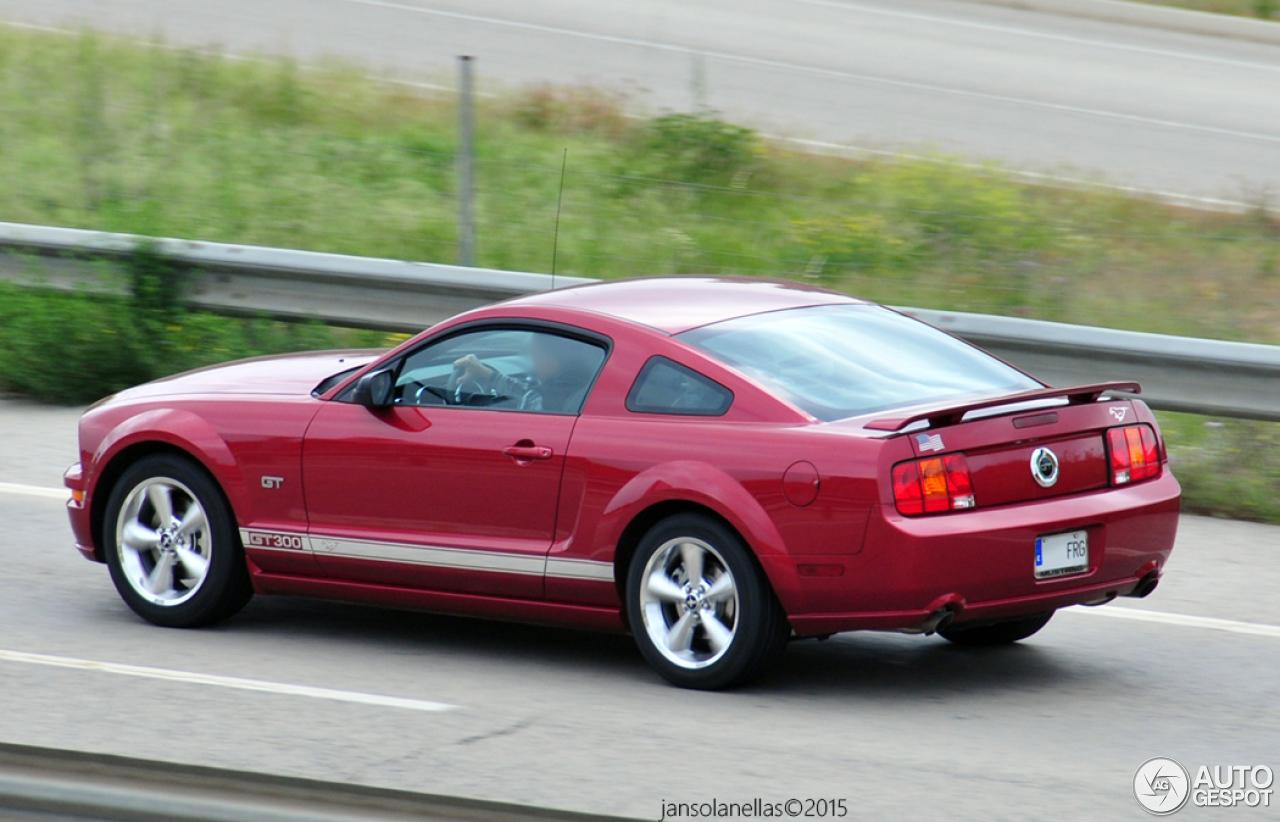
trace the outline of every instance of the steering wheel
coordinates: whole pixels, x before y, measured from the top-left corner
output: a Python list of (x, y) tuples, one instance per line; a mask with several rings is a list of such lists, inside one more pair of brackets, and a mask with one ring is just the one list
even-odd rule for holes
[(446, 401), (454, 405), (464, 405), (464, 395), (486, 394), (486, 390), (477, 380), (466, 376), (466, 368), (455, 366), (448, 381)]
[(419, 406), (434, 405), (450, 405), (450, 394), (443, 388), (422, 383), (415, 383), (419, 386), (414, 394), (414, 404)]

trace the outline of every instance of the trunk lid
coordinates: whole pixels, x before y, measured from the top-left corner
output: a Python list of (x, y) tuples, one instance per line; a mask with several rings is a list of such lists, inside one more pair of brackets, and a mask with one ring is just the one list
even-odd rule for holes
[(989, 507), (1083, 493), (1109, 487), (1109, 461), (1106, 443), (1106, 430), (1134, 420), (1135, 410), (1127, 399), (1081, 404), (1066, 404), (1001, 413), (1000, 407), (985, 409), (955, 424), (905, 433), (917, 458), (962, 452), (967, 460), (977, 507)]

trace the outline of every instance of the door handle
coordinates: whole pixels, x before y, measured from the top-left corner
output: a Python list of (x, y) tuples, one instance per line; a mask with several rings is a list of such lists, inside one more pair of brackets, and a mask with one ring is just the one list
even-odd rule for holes
[(523, 463), (535, 460), (550, 460), (554, 454), (550, 447), (522, 443), (506, 447), (502, 450), (503, 454)]

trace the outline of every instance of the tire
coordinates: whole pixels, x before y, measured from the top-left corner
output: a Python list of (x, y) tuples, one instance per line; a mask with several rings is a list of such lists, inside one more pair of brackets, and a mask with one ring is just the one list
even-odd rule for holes
[(1011, 644), (1029, 637), (1036, 633), (1048, 623), (1055, 612), (1051, 611), (1047, 613), (1001, 621), (968, 628), (960, 626), (938, 630), (938, 634), (956, 645), (974, 647), (986, 647)]
[(762, 675), (784, 650), (791, 630), (781, 607), (749, 549), (737, 534), (715, 519), (700, 514), (678, 514), (656, 523), (641, 541), (631, 561), (626, 585), (628, 621), (642, 656), (659, 674), (677, 686), (712, 691), (744, 684)]
[(128, 467), (110, 493), (103, 524), (103, 545), (112, 580), (124, 601), (141, 617), (159, 626), (185, 628), (214, 624), (236, 614), (252, 597), (252, 588), (231, 510), (218, 486), (200, 466), (185, 458), (168, 454), (148, 456)]

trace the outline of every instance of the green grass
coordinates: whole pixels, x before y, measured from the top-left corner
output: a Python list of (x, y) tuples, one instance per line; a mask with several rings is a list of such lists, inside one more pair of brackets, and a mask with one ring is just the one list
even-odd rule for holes
[(1189, 513), (1272, 522), (1280, 521), (1280, 424), (1239, 420), (1218, 420), (1192, 415), (1161, 412), (1158, 416), (1169, 447), (1172, 470), (1183, 487), (1183, 510)]
[[(532, 88), (480, 100), (477, 113), (478, 263), (495, 268), (544, 271), (550, 266), (562, 153), (569, 149), (558, 253), (559, 273), (597, 277), (700, 272), (792, 277), (891, 303), (995, 313), (1176, 334), (1280, 343), (1280, 224), (1262, 208), (1243, 216), (1180, 209), (1099, 190), (1074, 190), (1025, 184), (994, 166), (975, 168), (950, 159), (865, 161), (808, 154), (704, 115), (629, 116), (617, 98), (586, 88)], [(73, 37), (0, 28), (0, 220), (441, 262), (454, 261), (454, 109), (450, 97), (383, 83), (343, 65), (303, 70), (286, 61), (229, 59), (85, 34)], [(134, 266), (127, 299), (0, 288), (0, 387), (63, 403), (85, 401), (140, 380), (223, 359), (302, 348), (383, 343), (380, 335), (183, 311), (176, 291)], [(1169, 438), (1190, 509), (1277, 521), (1280, 515), (1261, 489), (1280, 461), (1277, 426), (1228, 423), (1221, 429), (1171, 418)], [(1240, 452), (1262, 468), (1241, 468)]]
[(1280, 11), (1280, 0), (1139, 0), (1149, 4), (1170, 6), (1193, 10), (1241, 16), (1248, 16), (1266, 19), (1274, 19)]
[[(891, 303), (999, 313), (1179, 334), (1280, 343), (1280, 223), (1262, 212), (1238, 216), (1182, 210), (1109, 193), (1074, 191), (1020, 183), (993, 167), (975, 169), (947, 161), (862, 161), (805, 154), (704, 116), (626, 117), (618, 101), (587, 88), (518, 90), (478, 105), (478, 262), (484, 266), (545, 272), (550, 265), (562, 152), (569, 151), (559, 243), (560, 273), (604, 277), (698, 271), (797, 277)], [(380, 83), (344, 66), (302, 71), (288, 62), (233, 60), (85, 35), (71, 37), (0, 28), (0, 220), (446, 262), (454, 261), (454, 112), (451, 98)]]

